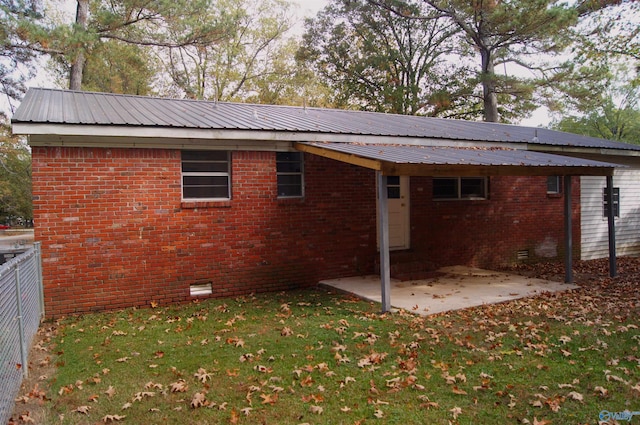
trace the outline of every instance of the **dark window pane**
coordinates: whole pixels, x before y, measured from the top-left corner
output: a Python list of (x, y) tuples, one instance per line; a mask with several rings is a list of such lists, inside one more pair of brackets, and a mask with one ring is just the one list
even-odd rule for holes
[(182, 151), (182, 161), (228, 161), (229, 156), (227, 151)]
[(278, 186), (278, 196), (283, 197), (298, 197), (302, 196), (301, 187), (300, 185), (282, 185)]
[(400, 176), (387, 176), (387, 185), (390, 186), (399, 186), (400, 184)]
[(303, 196), (303, 154), (300, 152), (276, 152), (277, 193), (279, 197), (298, 197)]
[(433, 181), (433, 199), (454, 199), (458, 198), (458, 178), (434, 178)]
[(229, 198), (228, 187), (199, 186), (191, 187), (185, 186), (183, 189), (183, 196), (185, 199), (204, 198)]
[(387, 190), (387, 195), (388, 199), (400, 199), (400, 187), (396, 186), (397, 187), (388, 187)]
[(301, 185), (302, 180), (302, 176), (300, 175), (281, 175), (277, 176), (278, 185)]
[(461, 198), (485, 198), (485, 178), (462, 178), (460, 190), (461, 194)]
[(561, 193), (560, 179), (559, 176), (548, 176), (547, 179), (547, 192), (550, 193)]
[(277, 172), (280, 173), (284, 172), (287, 173), (299, 173), (302, 171), (302, 167), (300, 162), (277, 162)]
[(276, 161), (278, 162), (282, 161), (297, 162), (301, 162), (302, 160), (302, 152), (277, 152), (276, 155)]
[(228, 186), (228, 177), (224, 176), (184, 176), (183, 183), (186, 186)]
[(228, 173), (228, 162), (182, 162), (182, 172), (209, 172)]

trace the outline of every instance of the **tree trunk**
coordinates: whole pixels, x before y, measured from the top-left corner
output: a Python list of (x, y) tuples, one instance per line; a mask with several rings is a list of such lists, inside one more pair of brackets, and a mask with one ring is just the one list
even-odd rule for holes
[(491, 52), (487, 49), (481, 49), (482, 67), (481, 79), (483, 88), (484, 121), (489, 122), (498, 122), (499, 120), (497, 96), (495, 90), (495, 80), (493, 60), (491, 56)]
[[(76, 55), (71, 66), (69, 82), (69, 86), (70, 90), (75, 90), (79, 91), (82, 90), (82, 80), (85, 62), (86, 62), (84, 51), (81, 46)], [(88, 0), (77, 0), (76, 22), (77, 26), (85, 30), (87, 29), (88, 11)]]

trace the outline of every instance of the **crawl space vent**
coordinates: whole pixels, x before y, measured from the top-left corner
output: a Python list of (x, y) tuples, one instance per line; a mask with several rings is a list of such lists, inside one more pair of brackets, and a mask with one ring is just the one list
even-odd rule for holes
[(517, 259), (520, 260), (524, 260), (529, 259), (529, 250), (520, 250), (518, 251), (517, 252)]
[(190, 296), (199, 296), (208, 295), (212, 294), (212, 283), (210, 282), (204, 282), (206, 283), (201, 283), (191, 284), (190, 287)]

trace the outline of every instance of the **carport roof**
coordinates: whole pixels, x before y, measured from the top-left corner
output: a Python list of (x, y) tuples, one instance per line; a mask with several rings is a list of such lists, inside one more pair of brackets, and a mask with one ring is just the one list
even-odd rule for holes
[(504, 148), (482, 147), (443, 147), (404, 145), (389, 145), (354, 143), (328, 143), (308, 142), (295, 144), (296, 149), (306, 152), (378, 171), (385, 175), (456, 176), (523, 175), (612, 175), (613, 169), (617, 165), (596, 161), (536, 152)]

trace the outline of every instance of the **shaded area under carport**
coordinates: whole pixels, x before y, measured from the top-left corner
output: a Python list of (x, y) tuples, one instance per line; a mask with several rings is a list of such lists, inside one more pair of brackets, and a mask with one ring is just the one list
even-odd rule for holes
[[(548, 292), (555, 292), (576, 289), (576, 285), (550, 281), (505, 273), (461, 266), (439, 268), (439, 275), (433, 278), (407, 281), (391, 280), (391, 305), (395, 308), (402, 309), (422, 315), (428, 315), (501, 302), (533, 296)], [(320, 281), (320, 285), (348, 293), (369, 301), (381, 303), (380, 276), (368, 275)]]

